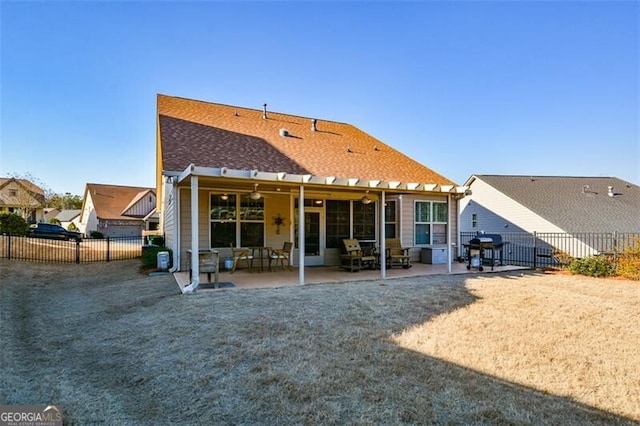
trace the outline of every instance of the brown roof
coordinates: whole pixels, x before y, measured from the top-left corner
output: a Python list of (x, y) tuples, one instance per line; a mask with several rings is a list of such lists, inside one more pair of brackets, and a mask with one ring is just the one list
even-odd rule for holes
[(98, 219), (108, 219), (127, 220), (140, 219), (127, 216), (123, 216), (122, 213), (129, 204), (142, 192), (150, 191), (156, 193), (152, 188), (111, 185), (88, 183), (85, 190), (85, 203), (88, 194), (90, 194)]
[[(377, 180), (455, 185), (455, 183), (355, 127), (349, 124), (317, 119), (317, 131), (312, 131), (311, 118), (267, 111), (267, 119), (263, 119), (263, 111), (162, 95), (158, 95), (158, 116), (162, 155), (162, 171), (182, 171), (192, 163), (204, 167), (226, 167), (230, 169), (253, 170), (345, 178), (358, 178), (362, 180)], [(280, 133), (285, 128), (289, 136), (283, 137)]]

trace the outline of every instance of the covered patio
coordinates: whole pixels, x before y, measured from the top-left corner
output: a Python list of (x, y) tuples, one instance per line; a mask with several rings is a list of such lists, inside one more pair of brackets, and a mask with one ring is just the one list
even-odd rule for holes
[[(270, 272), (249, 272), (245, 269), (237, 270), (232, 274), (227, 271), (220, 271), (219, 276), (220, 285), (216, 288), (212, 285), (207, 284), (208, 278), (206, 273), (200, 274), (198, 291), (214, 291), (226, 289), (257, 289), (286, 287), (300, 285), (297, 267), (292, 270), (282, 270), (278, 268)], [(306, 266), (305, 271), (305, 285), (329, 283), (338, 284), (347, 282), (360, 281), (381, 280), (380, 270), (369, 270), (365, 269), (358, 272), (350, 272), (335, 266), (318, 266), (310, 267)], [(386, 269), (386, 279), (391, 279), (423, 276), (428, 280), (429, 276), (438, 275), (444, 275), (449, 273), (447, 265), (437, 265), (418, 263), (414, 263), (410, 269), (398, 268)], [(451, 266), (451, 274), (479, 274), (496, 273), (526, 268), (515, 266), (495, 266), (493, 270), (486, 268), (481, 272), (474, 268), (467, 270), (465, 263), (454, 262)], [(173, 274), (181, 291), (190, 284), (189, 271), (181, 271)], [(212, 273), (211, 281), (215, 281)]]

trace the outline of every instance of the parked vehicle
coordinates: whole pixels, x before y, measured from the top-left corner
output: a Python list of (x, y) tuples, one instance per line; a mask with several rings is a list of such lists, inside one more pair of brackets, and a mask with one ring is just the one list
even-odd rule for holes
[(66, 229), (59, 225), (47, 223), (37, 223), (29, 227), (28, 234), (29, 237), (41, 238), (58, 239), (73, 241), (81, 241), (82, 237), (79, 232), (66, 230)]

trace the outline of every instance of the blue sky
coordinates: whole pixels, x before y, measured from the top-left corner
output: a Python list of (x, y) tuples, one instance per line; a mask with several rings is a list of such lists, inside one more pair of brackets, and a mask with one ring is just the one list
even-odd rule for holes
[(640, 5), (636, 1), (348, 2), (29, 2), (1, 1), (0, 175), (29, 173), (56, 192), (82, 195), (86, 182), (143, 186), (154, 186), (156, 117), (156, 93), (260, 109), (264, 102), (274, 111), (351, 123), (462, 185), (471, 174), (614, 176), (640, 185), (639, 39)]

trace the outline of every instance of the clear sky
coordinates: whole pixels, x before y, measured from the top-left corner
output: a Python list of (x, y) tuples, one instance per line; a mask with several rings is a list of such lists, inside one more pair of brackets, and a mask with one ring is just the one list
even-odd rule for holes
[(1, 1), (1, 120), (0, 175), (30, 173), (56, 192), (82, 195), (86, 182), (153, 187), (155, 162), (156, 97), (159, 93), (259, 109), (264, 102), (274, 111), (351, 123), (462, 185), (471, 174), (614, 176), (640, 185), (639, 96), (639, 45), (640, 7), (637, 1), (570, 1), (258, 2), (163, 2), (157, 1), (52, 2)]

